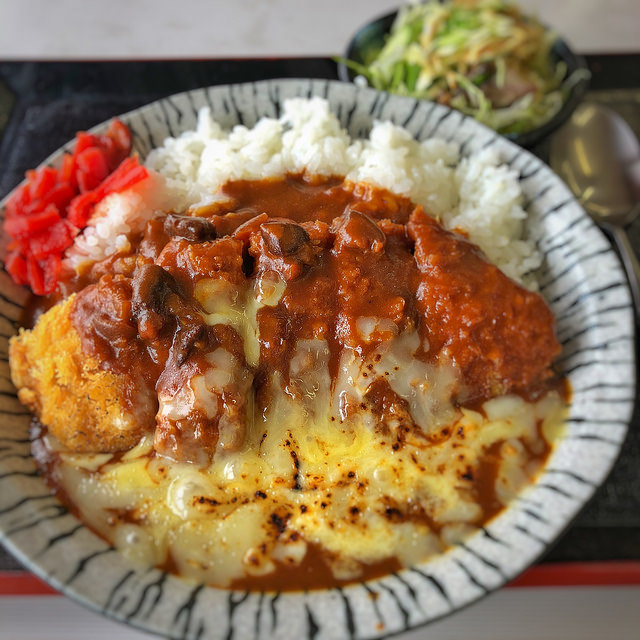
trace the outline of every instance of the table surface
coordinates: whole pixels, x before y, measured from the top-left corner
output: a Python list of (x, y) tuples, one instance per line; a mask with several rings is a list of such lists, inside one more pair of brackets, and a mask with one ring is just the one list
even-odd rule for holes
[[(279, 77), (336, 78), (336, 66), (329, 56), (342, 50), (350, 34), (369, 16), (381, 15), (398, 3), (383, 0), (343, 3), (326, 0), (320, 13), (317, 4), (284, 0), (206, 3), (195, 0), (182, 0), (183, 16), (207, 6), (212, 19), (203, 22), (183, 20), (171, 15), (166, 3), (135, 0), (127, 2), (127, 24), (123, 24), (120, 0), (104, 3), (64, 0), (54, 3), (38, 0), (4, 0), (0, 5), (0, 109), (0, 197), (14, 187), (26, 169), (35, 165), (80, 129), (87, 128), (107, 118), (172, 93), (201, 86)], [(640, 4), (635, 0), (567, 0), (563, 2), (532, 0), (521, 4), (538, 10), (547, 22), (558, 28), (578, 51), (586, 53), (593, 77), (589, 98), (608, 104), (622, 113), (640, 136)], [(640, 560), (640, 417), (636, 411), (624, 452), (605, 485), (546, 556), (543, 562)], [(19, 570), (19, 565), (0, 549), (0, 570)], [(635, 244), (640, 250), (640, 225), (631, 229)], [(533, 151), (545, 159), (547, 148), (545, 142)], [(67, 37), (70, 28), (82, 36), (76, 39)], [(279, 15), (277, 20), (265, 10), (266, 4)], [(87, 59), (111, 58), (112, 61), (80, 62)], [(106, 18), (104, 12), (107, 5), (116, 17)], [(141, 19), (148, 12), (149, 22)]]

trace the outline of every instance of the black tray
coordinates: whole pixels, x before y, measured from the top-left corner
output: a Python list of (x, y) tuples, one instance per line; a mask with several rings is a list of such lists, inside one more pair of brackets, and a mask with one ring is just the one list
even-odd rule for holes
[[(48, 155), (73, 137), (77, 131), (89, 128), (109, 118), (168, 95), (205, 86), (286, 77), (338, 79), (336, 64), (328, 58), (287, 59), (115, 62), (0, 62), (0, 199), (20, 182), (26, 170), (37, 165)], [(609, 478), (566, 532), (546, 555), (542, 562), (578, 561), (640, 560), (640, 413), (636, 407), (629, 434), (620, 457)], [(593, 75), (588, 98), (608, 105), (622, 113), (640, 138), (640, 55), (601, 55), (586, 57)], [(19, 564), (0, 548), (0, 570), (19, 569)], [(544, 160), (548, 154), (548, 141), (544, 141), (532, 150)], [(640, 250), (640, 224), (630, 230)]]

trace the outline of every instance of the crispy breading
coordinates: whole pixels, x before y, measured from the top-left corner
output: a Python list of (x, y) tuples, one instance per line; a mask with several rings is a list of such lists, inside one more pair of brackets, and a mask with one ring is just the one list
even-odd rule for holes
[(71, 322), (73, 296), (43, 314), (33, 330), (21, 330), (19, 334), (11, 339), (9, 351), (13, 383), (17, 387), (19, 400), (30, 408), (51, 433), (68, 449), (77, 452), (111, 452), (129, 449), (138, 442), (144, 431), (136, 422), (130, 408), (125, 405), (124, 380), (121, 375), (101, 369), (97, 360), (83, 353), (80, 336)]

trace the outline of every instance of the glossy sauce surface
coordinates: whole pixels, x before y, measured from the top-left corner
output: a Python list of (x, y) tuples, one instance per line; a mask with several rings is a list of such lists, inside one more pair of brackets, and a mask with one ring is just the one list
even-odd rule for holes
[[(510, 281), (461, 235), (447, 231), (408, 200), (382, 190), (332, 179), (289, 176), (257, 182), (240, 181), (227, 184), (222, 191), (229, 199), (197, 214), (198, 229), (187, 229), (188, 219), (180, 215), (149, 223), (135, 262), (124, 256), (106, 261), (109, 272), (83, 291), (75, 304), (74, 321), (87, 351), (98, 356), (103, 365), (123, 373), (139, 370), (136, 381), (143, 379), (152, 387), (170, 362), (192, 355), (190, 366), (198, 368), (197, 353), (221, 345), (241, 357), (241, 347), (229, 332), (206, 326), (194, 295), (196, 282), (208, 277), (224, 281), (242, 290), (265, 276), (281, 280), (287, 285), (277, 305), (261, 307), (257, 315), (261, 355), (254, 371), (258, 382), (277, 370), (286, 382), (297, 340), (322, 339), (329, 344), (330, 366), (334, 379), (343, 348), (352, 348), (363, 358), (398, 333), (415, 327), (425, 346), (419, 356), (430, 362), (448, 361), (460, 369), (462, 380), (458, 400), (467, 402), (513, 391), (529, 393), (552, 376), (550, 366), (559, 349), (553, 330), (553, 316), (541, 297)], [(375, 318), (376, 327), (365, 339), (357, 326), (362, 318)]]

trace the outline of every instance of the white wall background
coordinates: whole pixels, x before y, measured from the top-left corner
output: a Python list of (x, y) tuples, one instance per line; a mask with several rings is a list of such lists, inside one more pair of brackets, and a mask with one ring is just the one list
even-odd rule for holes
[[(0, 60), (29, 59), (88, 59), (257, 57), (264, 56), (324, 56), (342, 53), (353, 32), (366, 21), (398, 7), (404, 0), (0, 0)], [(555, 28), (580, 53), (640, 52), (640, 0), (520, 0), (521, 6)]]

